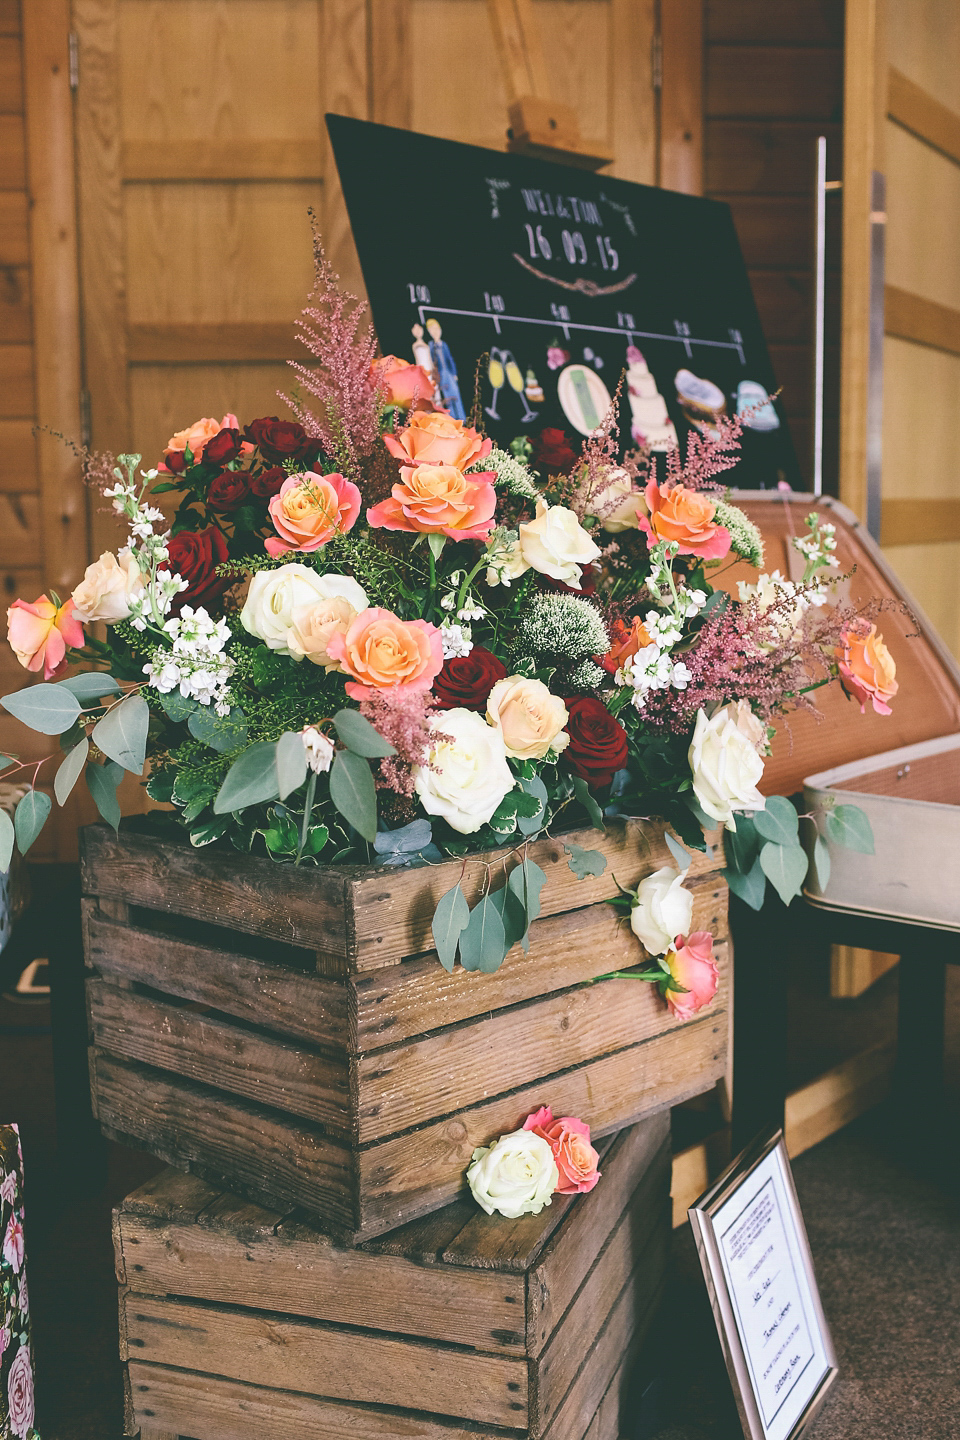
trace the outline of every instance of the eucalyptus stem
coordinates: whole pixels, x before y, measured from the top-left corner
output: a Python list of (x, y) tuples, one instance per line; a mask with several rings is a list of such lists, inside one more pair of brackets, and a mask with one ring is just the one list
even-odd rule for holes
[(298, 866), (301, 862), (308, 838), (310, 821), (315, 798), (317, 779), (317, 772), (311, 771), (307, 782), (304, 813), (301, 825), (300, 840), (294, 865)]

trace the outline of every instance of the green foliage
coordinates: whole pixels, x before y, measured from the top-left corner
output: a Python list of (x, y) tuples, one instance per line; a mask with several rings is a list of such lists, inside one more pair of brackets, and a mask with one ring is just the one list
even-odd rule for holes
[(63, 806), (71, 793), (84, 768), (90, 748), (88, 740), (85, 736), (67, 752), (57, 771), (54, 781), (54, 792), (59, 805)]
[(449, 972), (453, 971), (461, 935), (470, 918), (470, 909), (459, 883), (443, 895), (437, 905), (431, 925), (432, 934), (441, 964)]
[(368, 758), (382, 758), (397, 754), (395, 748), (381, 736), (370, 722), (356, 710), (341, 709), (334, 716), (334, 724), (341, 743), (358, 755)]
[(15, 839), (15, 827), (12, 819), (5, 809), (0, 809), (0, 873), (5, 874), (9, 871)]
[(112, 707), (94, 727), (91, 738), (103, 753), (127, 770), (138, 775), (142, 774), (146, 757), (146, 747), (150, 715), (148, 703), (138, 694), (129, 694), (124, 700)]
[(498, 969), (506, 954), (506, 933), (501, 910), (488, 892), (470, 911), (469, 920), (460, 935), (460, 952), (461, 964), (465, 970), (492, 973)]
[(117, 793), (117, 789), (123, 774), (123, 767), (109, 759), (102, 766), (92, 762), (86, 766), (86, 780), (89, 791), (102, 818), (118, 833), (121, 814)]
[(41, 683), (2, 697), (0, 701), (9, 713), (32, 729), (47, 735), (58, 735), (69, 729), (80, 716), (81, 706), (75, 695), (68, 689), (57, 683)]
[[(765, 808), (754, 813), (752, 822), (756, 831), (763, 839), (787, 846), (798, 845), (798, 818), (797, 813), (790, 801), (782, 796), (772, 796), (767, 799)], [(739, 829), (740, 818), (736, 821)]]
[(801, 892), (808, 866), (807, 856), (799, 844), (782, 844), (768, 841), (762, 846), (759, 859), (761, 868), (786, 906)]
[(850, 804), (837, 805), (826, 814), (825, 827), (827, 838), (833, 843), (867, 855), (874, 855), (874, 841), (872, 829), (868, 817), (860, 807)]
[(330, 774), (330, 798), (347, 823), (365, 839), (372, 843), (377, 833), (377, 810), (375, 785), (368, 761), (349, 749), (336, 752)]
[(21, 799), (17, 805), (14, 816), (14, 826), (17, 845), (22, 855), (26, 854), (40, 833), (52, 809), (52, 802), (45, 792), (31, 788)]
[(279, 792), (276, 762), (276, 743), (262, 741), (252, 745), (234, 761), (214, 801), (214, 812), (219, 815), (241, 810), (279, 798)]
[(239, 706), (233, 706), (228, 716), (218, 716), (213, 706), (199, 706), (189, 714), (187, 722), (189, 732), (193, 737), (217, 752), (227, 754), (233, 753), (245, 746), (249, 737), (245, 715)]
[(85, 704), (103, 697), (120, 694), (120, 686), (111, 675), (100, 672), (84, 672), (56, 683), (69, 691), (80, 701)]
[(589, 876), (598, 877), (606, 871), (607, 861), (601, 852), (584, 848), (576, 844), (569, 844), (565, 843), (564, 847), (569, 857), (567, 864), (579, 881)]

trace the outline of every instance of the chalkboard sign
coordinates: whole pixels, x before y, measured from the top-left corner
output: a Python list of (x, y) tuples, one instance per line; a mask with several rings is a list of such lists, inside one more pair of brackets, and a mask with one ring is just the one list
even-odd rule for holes
[(327, 123), (377, 331), (384, 352), (420, 361), (431, 375), (437, 401), (457, 417), (471, 412), (477, 374), (486, 430), (501, 443), (554, 426), (577, 440), (601, 423), (625, 371), (619, 420), (624, 448), (641, 441), (663, 452), (695, 426), (709, 431), (719, 415), (753, 409), (735, 479), (737, 485), (771, 488), (781, 481), (803, 488), (782, 404), (768, 399), (777, 387), (728, 205), (539, 161), (328, 114)]

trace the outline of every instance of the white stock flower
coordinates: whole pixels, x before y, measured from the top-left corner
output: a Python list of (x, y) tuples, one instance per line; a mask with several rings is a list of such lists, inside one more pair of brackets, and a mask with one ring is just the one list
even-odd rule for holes
[(451, 827), (462, 834), (471, 834), (488, 822), (505, 795), (514, 788), (514, 777), (508, 765), (502, 734), (474, 711), (456, 707), (433, 718), (430, 725), (442, 735), (432, 750), (427, 764), (416, 768), (415, 787), (426, 813), (444, 818)]
[(519, 525), (519, 543), (523, 560), (537, 571), (579, 590), (583, 566), (599, 559), (601, 552), (571, 510), (562, 506), (550, 506), (542, 499), (538, 501), (535, 520)]
[(727, 704), (710, 717), (700, 708), (688, 756), (696, 798), (706, 814), (732, 830), (736, 829), (734, 814), (736, 810), (752, 812), (765, 808), (765, 800), (756, 787), (763, 775), (764, 765), (752, 739), (740, 728), (737, 707)]
[(467, 1180), (475, 1200), (487, 1214), (498, 1213), (512, 1220), (524, 1214), (538, 1214), (550, 1201), (559, 1184), (559, 1173), (550, 1143), (532, 1131), (520, 1129), (502, 1137), (492, 1146), (479, 1148), (473, 1152), (473, 1161), (467, 1172)]
[(459, 624), (446, 619), (440, 626), (441, 639), (444, 659), (464, 657), (470, 653), (473, 648), (472, 633), (469, 624)]
[(83, 579), (73, 591), (75, 617), (85, 623), (97, 621), (110, 624), (127, 619), (131, 612), (131, 603), (143, 596), (144, 582), (136, 556), (128, 548), (115, 555), (110, 552), (103, 552), (98, 560), (87, 566)]
[(517, 532), (500, 527), (494, 531), (487, 545), (488, 567), (486, 571), (486, 584), (491, 587), (501, 584), (507, 588), (530, 568), (522, 553), (520, 541)]
[(304, 746), (309, 769), (317, 774), (326, 773), (330, 770), (335, 750), (334, 744), (324, 733), (309, 725), (302, 732)]
[(693, 894), (682, 885), (686, 873), (668, 866), (660, 869), (644, 879), (637, 888), (637, 899), (630, 913), (630, 926), (650, 955), (666, 954), (678, 936), (690, 933), (693, 913)]
[(343, 596), (358, 613), (368, 608), (368, 598), (360, 585), (350, 577), (341, 575), (320, 575), (312, 568), (303, 564), (291, 563), (272, 570), (259, 571), (252, 578), (246, 601), (239, 618), (247, 631), (281, 654), (289, 654), (288, 634), (294, 623), (294, 612), (300, 611), (320, 600)]

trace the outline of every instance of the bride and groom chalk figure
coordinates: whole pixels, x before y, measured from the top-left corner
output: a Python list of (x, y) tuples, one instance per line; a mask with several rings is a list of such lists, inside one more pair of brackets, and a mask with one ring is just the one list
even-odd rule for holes
[(459, 388), (458, 373), (449, 346), (442, 340), (442, 329), (435, 317), (426, 321), (426, 330), (430, 338), (425, 341), (423, 325), (416, 324), (412, 327), (414, 359), (434, 381), (434, 403), (440, 403), (453, 418), (465, 420), (466, 414)]

